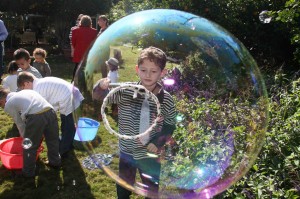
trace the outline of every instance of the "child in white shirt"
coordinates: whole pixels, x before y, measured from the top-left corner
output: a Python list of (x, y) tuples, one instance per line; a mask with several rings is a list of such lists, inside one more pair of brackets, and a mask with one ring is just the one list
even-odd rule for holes
[(8, 66), (8, 76), (6, 76), (3, 80), (2, 85), (3, 83), (3, 88), (5, 88), (12, 92), (16, 91), (17, 89), (17, 74), (18, 66), (15, 61), (11, 61)]
[(119, 66), (119, 63), (117, 59), (115, 58), (110, 58), (109, 60), (105, 62), (109, 69), (108, 78), (109, 78), (111, 83), (117, 83), (119, 78), (118, 70)]
[[(117, 59), (115, 58), (110, 58), (109, 60), (105, 62), (109, 69), (108, 76), (107, 76), (111, 83), (117, 83), (119, 79), (118, 68), (119, 70), (119, 63)], [(118, 109), (117, 104), (112, 104), (112, 114), (113, 116), (117, 116), (118, 114)]]

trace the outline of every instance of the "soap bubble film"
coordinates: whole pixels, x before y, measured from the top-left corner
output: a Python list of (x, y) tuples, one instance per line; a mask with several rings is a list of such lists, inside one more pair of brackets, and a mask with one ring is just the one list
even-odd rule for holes
[(22, 145), (23, 149), (28, 149), (32, 147), (32, 141), (28, 138), (24, 138), (22, 142)]
[[(138, 12), (127, 16), (115, 22), (98, 37), (87, 53), (76, 74), (74, 84), (83, 94), (85, 99), (79, 109), (73, 113), (77, 122), (81, 117), (94, 119), (101, 124), (94, 139), (90, 141), (78, 141), (78, 145), (83, 145), (93, 163), (102, 170), (119, 185), (141, 196), (167, 198), (210, 198), (224, 191), (245, 175), (252, 166), (264, 142), (267, 120), (267, 95), (262, 77), (255, 61), (243, 44), (233, 35), (217, 24), (199, 16), (180, 11), (164, 9), (156, 9)], [(148, 153), (148, 158), (152, 158), (159, 162), (161, 168), (149, 165), (150, 170), (154, 172), (153, 176), (137, 171), (135, 181), (130, 181), (119, 176), (119, 159), (120, 153), (119, 142), (121, 138), (110, 133), (102, 124), (102, 117), (100, 113), (102, 102), (96, 97), (95, 86), (102, 77), (101, 69), (110, 57), (116, 57), (119, 61), (119, 67), (120, 83), (139, 81), (135, 67), (141, 50), (151, 46), (159, 48), (165, 52), (167, 56), (166, 68), (168, 72), (160, 82), (165, 90), (169, 92), (174, 100), (176, 112), (176, 129), (157, 154)], [(123, 119), (114, 113), (112, 104), (107, 104), (105, 114), (111, 127), (118, 133), (118, 122)], [(158, 193), (144, 182), (141, 177), (159, 185)], [(143, 170), (136, 161), (128, 157), (127, 161), (139, 170)], [(98, 157), (102, 155), (111, 157), (109, 164)], [(154, 107), (156, 102), (150, 102)], [(134, 75), (128, 75), (128, 71)], [(102, 93), (103, 97), (108, 93)]]

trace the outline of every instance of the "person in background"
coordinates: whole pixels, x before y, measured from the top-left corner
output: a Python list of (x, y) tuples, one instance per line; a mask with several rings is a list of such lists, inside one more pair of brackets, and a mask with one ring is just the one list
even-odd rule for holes
[(47, 147), (48, 162), (46, 162), (46, 165), (55, 169), (59, 169), (61, 166), (61, 159), (59, 153), (59, 134), (58, 122), (56, 114), (51, 104), (48, 103), (41, 95), (34, 91), (30, 90), (25, 90), (17, 92), (10, 92), (6, 89), (0, 88), (0, 107), (4, 109), (4, 111), (13, 118), (19, 130), (21, 137), (29, 139), (32, 143), (31, 147), (23, 149), (23, 166), (22, 171), (23, 177), (30, 178), (34, 178), (36, 174), (35, 172), (36, 168), (36, 157), (37, 151), (44, 137)]
[(35, 60), (33, 62), (32, 66), (38, 70), (42, 76), (42, 77), (51, 76), (51, 70), (49, 65), (45, 59), (47, 55), (47, 51), (41, 48), (35, 48), (33, 52), (33, 56)]
[(6, 39), (8, 35), (8, 32), (4, 23), (0, 18), (0, 84), (1, 84), (3, 72), (3, 62), (4, 46), (4, 42)]
[(111, 83), (117, 83), (119, 78), (118, 70), (119, 68), (119, 61), (115, 58), (110, 58), (109, 60), (105, 62), (107, 66), (109, 69), (108, 76), (107, 76), (110, 80)]
[[(117, 59), (115, 58), (111, 58), (107, 61), (106, 62), (107, 67), (108, 65), (109, 70), (107, 78), (109, 79), (111, 83), (117, 83), (119, 79), (119, 75), (118, 71), (119, 67), (119, 63)], [(118, 109), (117, 104), (112, 104), (112, 114), (113, 116), (117, 116), (118, 114)]]
[(87, 15), (83, 15), (80, 20), (79, 27), (73, 30), (72, 33), (72, 44), (74, 48), (74, 55), (72, 60), (75, 64), (73, 72), (72, 83), (78, 67), (78, 66), (87, 50), (95, 39), (96, 39), (97, 35), (97, 30), (93, 28), (92, 27), (92, 22), (91, 17)]
[(60, 78), (54, 77), (47, 77), (39, 79), (35, 77), (31, 73), (23, 72), (18, 75), (17, 84), (20, 89), (31, 89), (37, 92), (49, 102), (53, 106), (55, 111), (59, 111), (61, 119), (61, 137), (59, 149), (62, 159), (68, 156), (69, 151), (73, 149), (73, 142), (76, 130), (72, 112), (77, 109), (80, 105), (82, 100), (84, 99), (82, 95), (79, 90), (70, 83)]
[(84, 14), (79, 14), (77, 18), (75, 26), (71, 27), (69, 35), (70, 42), (71, 52), (71, 57), (73, 57), (74, 52), (74, 48), (72, 44), (72, 31), (77, 28), (79, 27), (79, 23), (81, 19), (81, 18), (83, 15)]
[(8, 71), (7, 69), (8, 74), (3, 80), (2, 82), (3, 88), (7, 89), (12, 92), (18, 91), (17, 90), (17, 74), (18, 66), (15, 61), (11, 61), (8, 65)]
[(28, 51), (26, 49), (20, 48), (16, 50), (13, 55), (14, 59), (16, 62), (19, 68), (17, 72), (19, 74), (21, 72), (26, 71), (32, 73), (35, 77), (40, 78), (42, 78), (42, 76), (38, 70), (32, 66), (30, 65), (31, 61), (30, 55)]
[[(99, 15), (98, 20), (97, 22), (100, 27), (100, 30), (98, 34), (98, 37), (107, 29), (109, 25), (108, 18), (104, 15)], [(103, 78), (107, 77), (108, 73), (108, 71), (107, 66), (103, 63), (100, 64), (100, 65), (102, 77)], [(108, 59), (110, 54), (110, 52), (108, 48), (105, 52), (102, 52), (103, 55), (105, 55), (105, 59)]]
[(108, 19), (105, 15), (101, 15), (98, 17), (98, 21), (97, 22), (100, 28), (100, 30), (98, 34), (98, 36), (102, 33), (107, 29), (109, 25)]
[[(94, 113), (97, 114), (98, 114), (98, 120), (101, 121), (102, 121), (102, 116), (100, 112), (100, 107), (102, 106), (103, 100), (103, 99), (107, 93), (104, 93), (103, 93), (101, 88), (99, 87), (100, 81), (99, 79), (94, 85), (93, 88), (92, 97), (94, 105)], [(117, 59), (115, 58), (110, 58), (109, 60), (105, 61), (106, 66), (109, 68), (109, 72), (107, 78), (109, 79), (110, 83), (117, 83), (119, 78), (118, 70), (119, 68), (119, 63)], [(113, 116), (117, 116), (118, 114), (118, 109), (117, 104), (112, 104), (112, 114)]]

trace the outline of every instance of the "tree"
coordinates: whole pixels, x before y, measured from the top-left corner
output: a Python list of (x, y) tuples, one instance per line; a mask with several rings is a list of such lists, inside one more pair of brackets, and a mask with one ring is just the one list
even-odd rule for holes
[(175, 9), (192, 13), (206, 18), (217, 23), (222, 26), (237, 37), (248, 49), (256, 59), (259, 65), (270, 65), (268, 66), (273, 72), (275, 67), (281, 66), (283, 62), (287, 65), (294, 65), (288, 61), (293, 59), (291, 56), (294, 50), (294, 49), (290, 42), (290, 32), (288, 27), (284, 24), (274, 23), (272, 20), (271, 23), (262, 23), (259, 19), (259, 14), (265, 10), (280, 10), (284, 7), (286, 0), (271, 1), (265, 0), (261, 1), (251, 0), (212, 0), (208, 1), (192, 0), (188, 0), (184, 1), (180, 0), (155, 0), (151, 1), (141, 0), (121, 0), (114, 4), (110, 13), (110, 18), (114, 21), (129, 14), (142, 10), (158, 8)]
[(91, 0), (83, 2), (79, 0), (42, 0), (38, 1), (30, 0), (1, 0), (0, 5), (1, 11), (12, 13), (13, 15), (36, 14), (44, 15), (48, 17), (48, 21), (49, 27), (54, 27), (56, 37), (58, 41), (58, 44), (61, 48), (69, 43), (68, 37), (71, 26), (73, 26), (78, 15), (82, 13), (89, 15), (93, 17), (98, 14), (106, 14), (109, 12), (112, 5), (112, 0), (105, 0), (99, 1), (95, 0)]
[(275, 18), (276, 16), (276, 21), (282, 22), (288, 25), (288, 27), (291, 37), (290, 36), (291, 43), (295, 46), (294, 57), (297, 62), (300, 63), (300, 13), (300, 1), (298, 0), (290, 0), (286, 1), (285, 6), (283, 9), (276, 11), (271, 12), (271, 13)]

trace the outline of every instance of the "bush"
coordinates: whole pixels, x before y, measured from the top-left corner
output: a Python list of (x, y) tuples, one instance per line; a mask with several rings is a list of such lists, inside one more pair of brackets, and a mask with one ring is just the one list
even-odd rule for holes
[[(174, 81), (178, 84), (170, 90), (175, 99), (179, 120), (173, 136), (179, 146), (176, 155), (171, 163), (167, 164), (168, 171), (162, 176), (168, 176), (169, 184), (185, 189), (197, 189), (206, 187), (222, 179), (230, 178), (236, 180), (249, 170), (249, 165), (253, 164), (262, 146), (266, 130), (267, 112), (267, 100), (265, 96), (258, 96), (250, 90), (255, 86), (247, 84), (245, 69), (236, 66), (230, 70), (232, 77), (229, 81), (223, 71), (225, 69), (220, 65), (212, 66), (200, 51), (188, 56), (180, 65), (181, 75)], [(244, 84), (238, 84), (243, 78)], [(196, 172), (202, 172), (200, 177)], [(177, 76), (171, 73), (172, 77)]]
[(268, 130), (266, 136), (266, 140), (262, 150), (255, 164), (247, 175), (230, 189), (221, 196), (227, 198), (239, 197), (244, 198), (299, 198), (300, 192), (300, 168), (299, 164), (300, 156), (300, 105), (299, 101), (300, 93), (300, 78), (290, 79), (280, 72), (275, 75), (275, 83), (270, 90), (270, 101), (269, 110), (270, 114)]

